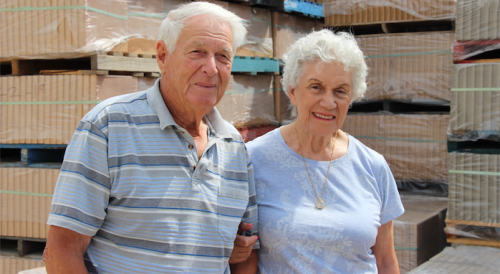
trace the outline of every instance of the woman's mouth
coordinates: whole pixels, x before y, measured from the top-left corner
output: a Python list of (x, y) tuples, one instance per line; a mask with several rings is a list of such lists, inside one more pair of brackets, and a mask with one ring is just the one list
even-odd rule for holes
[(331, 120), (335, 118), (335, 116), (331, 115), (333, 116), (325, 115), (313, 112), (313, 115), (317, 117), (322, 119)]

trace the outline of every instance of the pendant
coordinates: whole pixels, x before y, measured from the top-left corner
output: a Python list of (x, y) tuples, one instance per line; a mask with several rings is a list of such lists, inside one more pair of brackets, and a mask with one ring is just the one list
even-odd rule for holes
[(323, 209), (325, 206), (325, 204), (322, 199), (320, 199), (315, 203), (317, 204), (315, 204), (318, 209)]

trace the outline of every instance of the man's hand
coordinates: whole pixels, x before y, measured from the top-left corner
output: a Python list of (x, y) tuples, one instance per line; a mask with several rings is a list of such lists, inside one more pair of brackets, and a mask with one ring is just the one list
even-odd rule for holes
[(229, 264), (235, 264), (243, 262), (247, 260), (250, 255), (255, 244), (259, 236), (248, 236), (238, 235), (243, 232), (251, 230), (254, 224), (249, 224), (242, 222), (239, 226), (238, 232), (234, 242), (234, 247), (231, 256), (229, 260)]

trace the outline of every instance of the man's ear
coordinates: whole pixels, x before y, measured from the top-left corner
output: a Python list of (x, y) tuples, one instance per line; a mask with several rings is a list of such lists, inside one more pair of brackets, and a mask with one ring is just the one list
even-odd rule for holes
[(166, 67), (168, 60), (167, 61), (169, 55), (168, 50), (166, 46), (164, 41), (160, 40), (158, 40), (156, 44), (156, 57), (158, 65), (162, 75), (166, 73)]

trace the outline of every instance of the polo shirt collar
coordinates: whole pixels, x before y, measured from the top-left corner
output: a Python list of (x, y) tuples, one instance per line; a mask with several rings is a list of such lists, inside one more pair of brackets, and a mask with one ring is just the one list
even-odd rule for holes
[[(158, 117), (160, 122), (160, 127), (163, 131), (167, 126), (178, 126), (174, 120), (164, 101), (159, 88), (161, 78), (158, 78), (155, 83), (154, 86), (147, 90), (147, 99), (149, 104)], [(226, 139), (233, 139), (230, 131), (229, 126), (226, 121), (224, 121), (218, 110), (214, 107), (205, 116), (209, 121), (214, 131), (214, 135)]]

